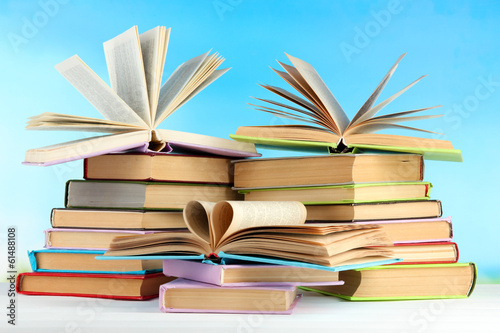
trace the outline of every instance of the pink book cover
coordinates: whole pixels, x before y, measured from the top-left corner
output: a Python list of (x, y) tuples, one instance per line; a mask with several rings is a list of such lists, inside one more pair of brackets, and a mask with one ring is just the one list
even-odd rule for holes
[(449, 237), (437, 239), (415, 240), (410, 240), (402, 242), (394, 242), (395, 244), (416, 243), (440, 242), (450, 242), (453, 237), (453, 232), (452, 225), (451, 216), (443, 218), (436, 218), (414, 219), (387, 220), (365, 221), (351, 222), (357, 224), (382, 224), (401, 223), (424, 222), (433, 222), (444, 221), (448, 222), (450, 226), (450, 230)]
[(221, 309), (190, 309), (168, 308), (163, 305), (163, 298), (168, 289), (178, 288), (197, 289), (204, 289), (208, 288), (213, 289), (249, 289), (247, 288), (262, 290), (275, 290), (292, 291), (297, 288), (294, 286), (285, 284), (274, 286), (265, 286), (245, 287), (237, 286), (222, 287), (209, 284), (203, 283), (182, 279), (177, 279), (160, 286), (159, 294), (159, 303), (160, 311), (166, 313), (209, 313), (250, 314), (284, 314), (288, 315), (292, 313), (302, 295), (298, 294), (288, 310), (283, 311), (267, 310), (269, 307), (268, 300), (263, 301), (261, 305), (262, 310), (243, 310)]
[[(167, 276), (172, 276), (181, 278), (225, 287), (230, 286), (238, 287), (253, 286), (272, 286), (285, 284), (295, 286), (310, 286), (333, 285), (343, 285), (345, 281), (301, 282), (294, 281), (278, 282), (250, 282), (228, 283), (223, 283), (223, 275), (226, 270), (253, 267), (269, 267), (270, 265), (247, 264), (249, 265), (231, 264), (226, 265), (218, 264), (203, 263), (199, 261), (178, 260), (172, 259), (167, 259), (163, 261), (163, 273)], [(297, 274), (307, 274), (308, 268), (303, 268), (297, 267)], [(286, 270), (288, 266), (276, 266)], [(285, 270), (283, 274), (288, 274)], [(330, 272), (335, 275), (338, 273)]]
[[(90, 229), (56, 228), (49, 228), (44, 231), (45, 235), (45, 243), (44, 248), (63, 249), (93, 250), (108, 250), (108, 248), (95, 248), (73, 247), (62, 247), (52, 246), (50, 238), (52, 233), (59, 232), (74, 232), (79, 233), (79, 232), (102, 233), (119, 233), (125, 235), (123, 236), (134, 234), (147, 234), (161, 232), (166, 232), (163, 230), (129, 230), (97, 229)], [(170, 232), (183, 232), (178, 230), (173, 230)]]

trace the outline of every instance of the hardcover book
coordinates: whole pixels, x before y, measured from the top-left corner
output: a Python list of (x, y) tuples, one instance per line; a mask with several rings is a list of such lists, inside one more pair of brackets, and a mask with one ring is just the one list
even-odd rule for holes
[(134, 274), (94, 274), (72, 273), (31, 272), (18, 274), (16, 287), (18, 293), (28, 295), (57, 296), (67, 296), (120, 299), (133, 300), (144, 300), (158, 297), (160, 285), (164, 284), (172, 280), (172, 277), (167, 277), (161, 273), (146, 274), (142, 275)]
[(51, 249), (45, 249), (43, 250), (36, 250), (28, 252), (29, 261), (33, 272), (53, 272), (76, 273), (96, 273), (119, 274), (142, 274), (153, 273), (162, 271), (162, 260), (143, 260), (139, 259), (133, 260), (126, 260), (118, 262), (110, 261), (106, 262), (94, 259), (97, 256), (102, 255), (105, 251), (87, 250)]
[(116, 181), (96, 180), (69, 180), (66, 185), (65, 208), (91, 208), (126, 209), (167, 210), (182, 210), (189, 201), (194, 200), (218, 201), (225, 200), (237, 200), (241, 197), (237, 192), (232, 190), (228, 185), (149, 182)]
[(61, 130), (110, 133), (105, 135), (72, 141), (26, 151), (25, 164), (50, 165), (88, 157), (134, 149), (144, 152), (149, 150), (170, 152), (173, 148), (204, 153), (238, 157), (257, 156), (254, 145), (216, 137), (157, 128), (165, 119), (189, 100), (225, 73), (228, 69), (217, 69), (225, 60), (217, 54), (205, 53), (189, 60), (178, 67), (162, 86), (161, 83), (170, 30), (160, 26), (139, 35), (137, 25), (103, 44), (109, 75), (110, 87), (75, 54), (55, 67), (105, 118), (103, 119), (46, 112), (30, 118), (26, 128), (33, 130)]
[(342, 153), (357, 149), (365, 149), (422, 154), (425, 158), (452, 161), (462, 161), (461, 151), (454, 149), (450, 141), (407, 136), (375, 133), (381, 130), (392, 129), (400, 129), (437, 134), (426, 130), (401, 125), (398, 123), (434, 118), (442, 115), (413, 116), (414, 114), (434, 108), (430, 107), (388, 114), (375, 117), (377, 113), (419, 81), (423, 76), (390, 97), (375, 106), (376, 101), (397, 67), (404, 55), (400, 56), (367, 100), (351, 120), (313, 67), (303, 60), (287, 55), (292, 65), (279, 62), (285, 71), (273, 70), (304, 98), (281, 88), (269, 85), (260, 86), (292, 103), (292, 105), (261, 98), (256, 99), (268, 104), (264, 106), (251, 104), (261, 111), (300, 122), (300, 125), (254, 126), (241, 127), (231, 137), (236, 140), (271, 147), (304, 150), (314, 150), (323, 149), (324, 153), (331, 152)]
[(240, 189), (252, 188), (287, 187), (297, 187), (315, 185), (331, 185), (361, 183), (392, 182), (415, 182), (423, 180), (424, 166), (422, 156), (418, 155), (404, 154), (341, 154), (328, 156), (309, 156), (274, 158), (265, 158), (234, 161), (235, 168), (234, 187)]
[(477, 271), (474, 263), (453, 263), (449, 264), (403, 265), (388, 265), (340, 272), (340, 279), (344, 280), (345, 284), (341, 286), (331, 286), (303, 287), (304, 290), (316, 291), (326, 295), (336, 296), (351, 301), (376, 301), (399, 300), (434, 299), (457, 298), (467, 298), (472, 292), (476, 282)]
[[(61, 228), (51, 228), (44, 231), (45, 235), (45, 248), (58, 249), (94, 250), (107, 250), (112, 242), (114, 238), (129, 235), (144, 235), (156, 233), (161, 231), (148, 230), (148, 231), (130, 230), (94, 229)], [(178, 230), (168, 231), (173, 235), (184, 234), (188, 234), (188, 231)]]
[(430, 190), (432, 186), (429, 182), (400, 182), (398, 183), (363, 183), (340, 185), (297, 187), (270, 188), (264, 189), (247, 189), (237, 191), (241, 194), (243, 194), (246, 201), (299, 201), (306, 205), (344, 204), (349, 203), (388, 202), (400, 201), (421, 200), (426, 200), (430, 198)]
[(203, 283), (181, 279), (177, 279), (173, 281), (165, 284), (160, 287), (160, 310), (163, 312), (183, 312), (206, 313), (241, 313), (276, 314), (291, 314), (300, 297), (295, 286), (284, 285), (276, 286), (258, 286), (220, 287)]
[(54, 208), (51, 213), (51, 226), (54, 228), (75, 228), (106, 229), (144, 229), (149, 230), (172, 229), (182, 229), (187, 230), (181, 211), (147, 211), (143, 210), (115, 209), (82, 209), (60, 208)]
[(184, 155), (174, 154), (152, 153), (144, 154), (131, 153), (127, 154), (110, 154), (84, 159), (84, 179), (121, 180), (177, 182), (198, 183), (232, 184), (234, 172), (232, 163), (230, 158), (218, 156)]
[(234, 286), (273, 285), (284, 284), (300, 286), (315, 285), (336, 285), (343, 284), (343, 281), (339, 281), (337, 272), (305, 268), (301, 267), (263, 264), (253, 264), (248, 262), (227, 260), (224, 264), (215, 264), (208, 260), (203, 261), (185, 260), (163, 260), (163, 273), (167, 276), (177, 277), (189, 280), (221, 286)]
[(440, 200), (417, 200), (415, 201), (374, 202), (366, 203), (336, 204), (326, 205), (307, 205), (307, 220), (312, 221), (338, 222), (392, 220), (407, 219), (437, 218), (442, 216), (442, 205)]

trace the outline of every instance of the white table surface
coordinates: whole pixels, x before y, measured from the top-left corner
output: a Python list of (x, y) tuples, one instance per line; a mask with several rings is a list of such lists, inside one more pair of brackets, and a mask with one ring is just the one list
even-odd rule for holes
[(258, 332), (300, 332), (305, 333), (328, 332), (465, 332), (500, 332), (500, 284), (479, 284), (469, 299), (448, 300), (381, 302), (350, 302), (313, 293), (305, 292), (292, 315), (190, 314), (170, 314), (158, 312), (158, 299), (146, 301), (122, 301), (90, 298), (16, 295), (16, 326), (8, 325), (7, 309), (8, 301), (6, 283), (0, 284), (1, 332), (93, 332), (132, 332), (140, 329), (152, 332)]

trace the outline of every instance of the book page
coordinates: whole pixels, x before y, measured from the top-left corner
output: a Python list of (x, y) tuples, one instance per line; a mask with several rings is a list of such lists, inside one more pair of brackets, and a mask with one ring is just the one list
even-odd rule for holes
[(155, 118), (159, 95), (161, 86), (161, 82), (168, 45), (171, 28), (167, 29), (161, 25), (155, 28), (143, 33), (139, 35), (146, 79), (150, 106), (150, 111), (152, 122)]
[(55, 66), (56, 69), (107, 119), (115, 121), (148, 128), (147, 124), (131, 109), (129, 105), (125, 102), (94, 72), (76, 55), (62, 62)]
[(398, 58), (396, 62), (382, 80), (371, 95), (356, 114), (352, 119), (348, 126), (348, 128), (353, 126), (367, 118), (366, 118), (365, 114), (370, 110), (389, 80), (392, 76), (396, 69), (399, 63), (405, 55), (405, 53)]
[(132, 28), (103, 44), (110, 79), (111, 87), (150, 128), (151, 126), (150, 110), (145, 73), (137, 26), (132, 27)]
[(187, 85), (189, 81), (196, 72), (210, 52), (206, 52), (206, 53), (191, 59), (182, 64), (174, 71), (161, 88), (158, 103), (157, 111), (154, 124), (158, 126), (161, 121), (165, 119), (167, 115), (167, 111), (170, 104), (183, 88)]
[(340, 105), (316, 71), (310, 64), (297, 58), (287, 55), (287, 56), (300, 74), (317, 96), (330, 114), (341, 133), (344, 131), (349, 123), (349, 119)]
[(437, 133), (431, 131), (410, 127), (398, 125), (397, 123), (404, 122), (422, 120), (436, 118), (443, 116), (441, 115), (427, 115), (426, 116), (398, 117), (376, 118), (369, 119), (354, 126), (350, 128), (345, 132), (345, 136), (354, 134), (369, 133), (385, 129), (394, 128), (402, 128), (425, 132), (432, 133)]
[(213, 244), (210, 230), (209, 225), (210, 225), (209, 221), (211, 213), (215, 204), (214, 202), (200, 201), (190, 201), (183, 210), (183, 214), (184, 220), (189, 230), (202, 241), (206, 243), (211, 245)]
[(229, 201), (224, 201), (216, 204), (213, 209), (210, 218), (210, 226), (215, 246), (219, 244), (226, 238), (237, 231), (248, 228), (262, 226), (287, 225), (299, 225), (304, 224), (307, 213), (305, 207), (302, 203), (293, 201)]

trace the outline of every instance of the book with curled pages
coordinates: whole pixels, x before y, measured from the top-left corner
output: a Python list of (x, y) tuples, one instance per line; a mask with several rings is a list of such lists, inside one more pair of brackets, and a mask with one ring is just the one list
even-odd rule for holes
[(263, 98), (255, 98), (268, 104), (264, 106), (252, 104), (257, 110), (267, 112), (274, 115), (298, 121), (304, 123), (299, 125), (256, 126), (240, 126), (231, 138), (243, 142), (250, 142), (268, 148), (299, 150), (317, 152), (343, 153), (353, 151), (385, 151), (420, 154), (427, 159), (454, 161), (463, 161), (460, 150), (455, 149), (450, 141), (409, 136), (374, 133), (381, 130), (392, 129), (401, 129), (438, 134), (427, 130), (400, 125), (399, 123), (440, 117), (441, 115), (416, 116), (413, 114), (435, 108), (430, 107), (375, 116), (378, 112), (410, 88), (425, 76), (419, 78), (392, 96), (375, 105), (377, 99), (393, 74), (404, 55), (403, 53), (392, 67), (354, 117), (350, 120), (334, 96), (314, 68), (308, 63), (300, 59), (287, 55), (292, 65), (277, 62), (283, 67), (284, 71), (272, 69), (303, 97), (278, 87), (269, 85), (260, 85), (266, 89), (292, 103), (292, 105)]
[(30, 130), (56, 130), (107, 133), (99, 136), (61, 143), (41, 148), (28, 150), (25, 157), (25, 164), (40, 165), (50, 165), (115, 152), (132, 150), (144, 152), (148, 150), (169, 152), (175, 150), (239, 157), (257, 156), (254, 145), (216, 137), (157, 128), (165, 119), (189, 100), (225, 73), (228, 69), (217, 69), (224, 60), (221, 56), (207, 52), (191, 59), (180, 65), (161, 86), (162, 76), (169, 38), (170, 30), (160, 26), (139, 35), (137, 25), (103, 44), (109, 74), (110, 86), (88, 67), (78, 55), (72, 56), (54, 67), (103, 115), (104, 119), (46, 112), (28, 119), (26, 128)]
[(391, 249), (378, 247), (393, 245), (378, 225), (345, 224), (336, 223), (305, 224), (306, 210), (302, 203), (294, 201), (255, 201), (251, 202), (239, 201), (229, 201), (211, 202), (194, 200), (189, 202), (183, 211), (184, 218), (190, 233), (159, 232), (149, 235), (142, 235), (117, 237), (112, 240), (106, 253), (97, 259), (108, 260), (151, 259), (238, 260), (336, 271), (398, 262), (400, 258), (394, 258)]

